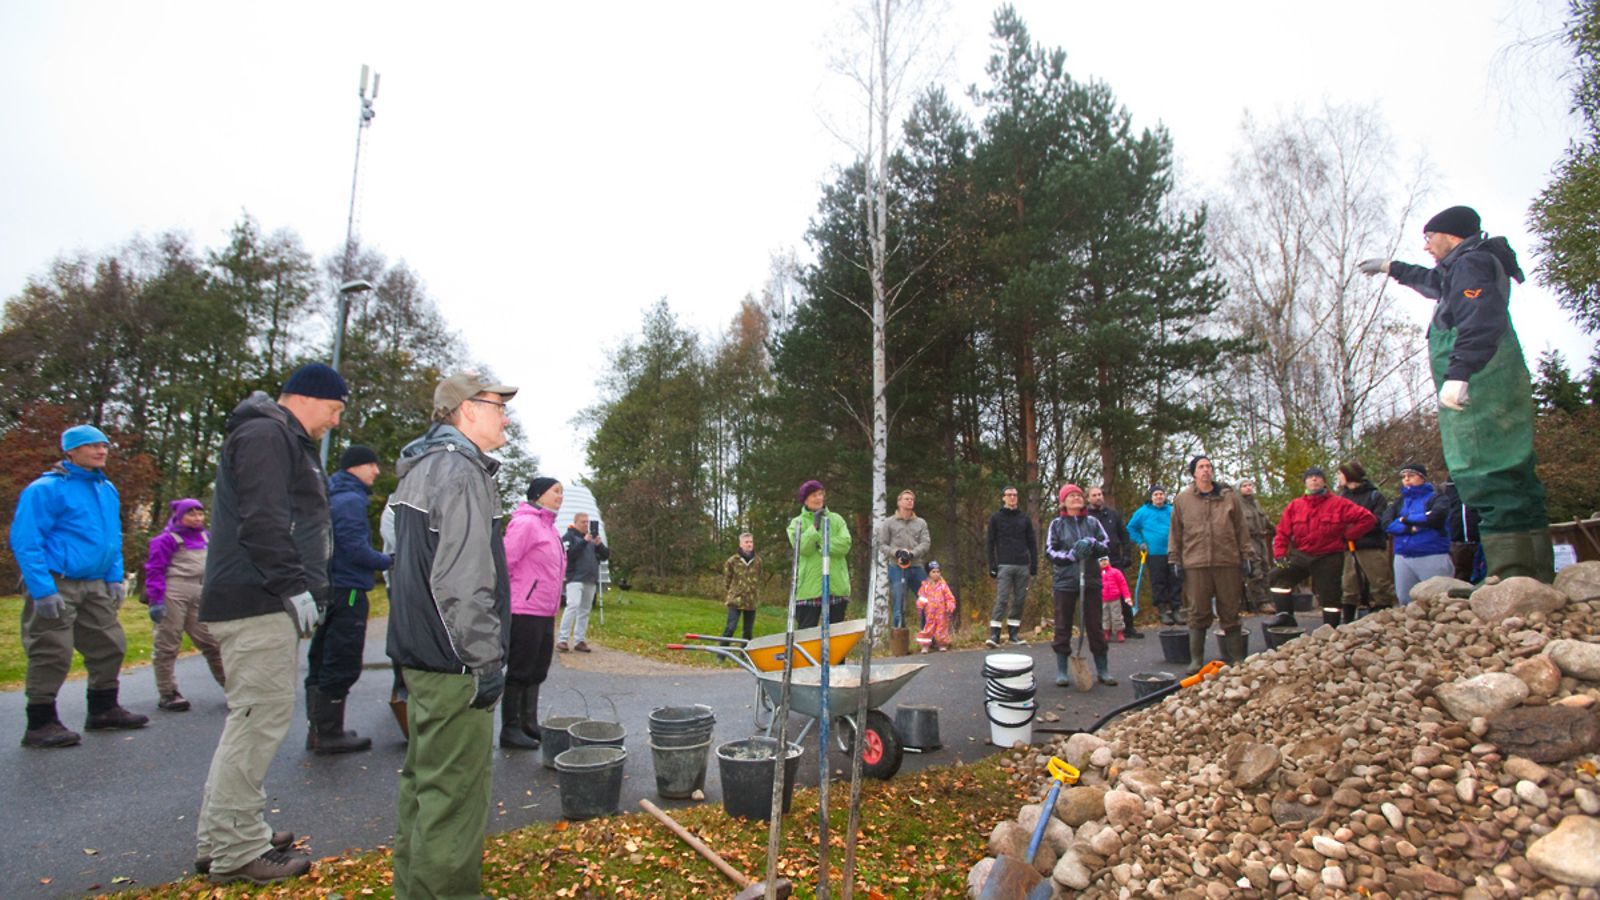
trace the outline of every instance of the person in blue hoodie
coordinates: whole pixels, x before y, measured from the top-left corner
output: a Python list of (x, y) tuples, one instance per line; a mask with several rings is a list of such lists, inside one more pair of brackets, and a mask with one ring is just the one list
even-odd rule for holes
[(325, 618), (317, 628), (309, 645), (306, 684), (308, 728), (307, 748), (320, 756), (369, 750), (372, 741), (344, 728), (345, 698), (361, 674), (369, 606), (367, 593), (375, 586), (374, 572), (390, 570), (393, 558), (372, 548), (368, 510), (372, 485), (380, 472), (379, 460), (373, 449), (359, 444), (348, 446), (339, 459), (339, 469), (328, 481), (328, 499), (334, 544), (330, 564), (331, 598)]
[(1182, 578), (1169, 562), (1168, 542), (1172, 511), (1166, 500), (1166, 493), (1162, 485), (1151, 485), (1148, 494), (1148, 502), (1135, 512), (1127, 524), (1128, 535), (1147, 553), (1146, 569), (1149, 573), (1154, 603), (1160, 613), (1162, 624), (1176, 626), (1187, 620), (1186, 615), (1180, 620)]
[(1427, 469), (1422, 463), (1408, 463), (1401, 469), (1402, 487), (1400, 495), (1385, 511), (1382, 520), (1385, 531), (1393, 537), (1394, 590), (1401, 605), (1409, 604), (1412, 589), (1421, 582), (1433, 577), (1454, 575), (1454, 567), (1451, 556), (1451, 540), (1446, 528), (1452, 504), (1450, 498), (1437, 492), (1427, 480)]
[(56, 698), (71, 666), (74, 650), (83, 655), (88, 676), (86, 730), (142, 728), (149, 718), (124, 709), (118, 702), (120, 671), (127, 645), (117, 613), (126, 595), (119, 492), (103, 472), (109, 456), (110, 439), (98, 428), (86, 424), (66, 429), (59, 444), (67, 457), (22, 490), (10, 529), (8, 541), (23, 578), (25, 595), (20, 634), (28, 663), (25, 681), (27, 728), (21, 744), (25, 747), (56, 748), (78, 745), (81, 736), (62, 725), (57, 715)]

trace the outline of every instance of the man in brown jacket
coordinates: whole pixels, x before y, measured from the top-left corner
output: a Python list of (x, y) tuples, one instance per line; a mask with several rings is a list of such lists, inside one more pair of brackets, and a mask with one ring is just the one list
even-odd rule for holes
[(1213, 464), (1206, 456), (1196, 456), (1188, 466), (1194, 482), (1180, 491), (1174, 502), (1169, 542), (1171, 558), (1182, 574), (1186, 603), (1189, 608), (1191, 674), (1198, 671), (1204, 661), (1207, 628), (1213, 623), (1212, 598), (1216, 600), (1216, 617), (1224, 630), (1220, 642), (1225, 660), (1232, 665), (1244, 658), (1244, 638), (1238, 618), (1244, 594), (1244, 580), (1250, 560), (1254, 555), (1240, 502), (1232, 488), (1215, 482)]

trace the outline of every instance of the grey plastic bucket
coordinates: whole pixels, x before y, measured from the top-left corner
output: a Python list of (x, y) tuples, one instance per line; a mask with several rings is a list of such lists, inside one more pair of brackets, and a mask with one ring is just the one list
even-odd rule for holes
[(1135, 699), (1140, 699), (1178, 682), (1176, 676), (1171, 673), (1158, 671), (1138, 673), (1131, 676)]
[(939, 730), (939, 707), (928, 705), (902, 704), (896, 710), (894, 722), (896, 731), (903, 737), (905, 748), (926, 751), (940, 749), (942, 745)]
[(695, 791), (703, 789), (707, 772), (711, 741), (707, 740), (698, 745), (685, 747), (664, 747), (652, 742), (651, 747), (658, 796), (669, 799), (682, 799), (690, 797)]
[(697, 731), (667, 734), (650, 733), (650, 741), (653, 746), (659, 746), (665, 748), (680, 748), (694, 746), (709, 742), (712, 738), (713, 728), (709, 725)]
[(1187, 629), (1176, 629), (1171, 628), (1161, 630), (1158, 635), (1162, 646), (1163, 658), (1167, 663), (1182, 664), (1190, 663), (1189, 640), (1189, 633)]
[(546, 719), (539, 724), (541, 739), (541, 750), (542, 762), (545, 768), (555, 769), (555, 758), (572, 746), (570, 734), (568, 730), (570, 726), (587, 720), (585, 716), (554, 716)]
[(586, 746), (571, 748), (557, 756), (555, 763), (558, 776), (561, 809), (563, 818), (577, 820), (612, 815), (618, 811), (627, 752), (624, 748), (608, 746)]
[(626, 730), (620, 723), (597, 720), (584, 720), (569, 726), (568, 731), (571, 736), (571, 744), (573, 748), (589, 746), (623, 747), (626, 736)]
[[(716, 748), (724, 809), (730, 815), (757, 821), (766, 821), (770, 819), (775, 756), (776, 739), (753, 737), (747, 739), (723, 743)], [(803, 749), (797, 744), (790, 742), (785, 761), (781, 810), (787, 814), (791, 806), (793, 787)]]
[(1304, 629), (1298, 626), (1272, 626), (1263, 628), (1263, 632), (1266, 646), (1270, 649), (1278, 647), (1304, 634)]
[(652, 735), (662, 735), (701, 730), (714, 724), (715, 720), (714, 709), (701, 703), (687, 706), (671, 706), (659, 707), (651, 712), (649, 718), (649, 730)]

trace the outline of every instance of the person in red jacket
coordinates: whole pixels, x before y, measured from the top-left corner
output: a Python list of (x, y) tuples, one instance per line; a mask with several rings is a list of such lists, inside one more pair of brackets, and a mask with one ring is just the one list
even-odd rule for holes
[(1376, 518), (1372, 513), (1353, 502), (1328, 491), (1325, 470), (1312, 466), (1304, 472), (1305, 494), (1289, 503), (1281, 518), (1272, 544), (1276, 568), (1271, 580), (1271, 590), (1277, 594), (1289, 594), (1295, 586), (1309, 577), (1326, 623), (1337, 627), (1340, 623), (1344, 558), (1353, 540), (1375, 528)]

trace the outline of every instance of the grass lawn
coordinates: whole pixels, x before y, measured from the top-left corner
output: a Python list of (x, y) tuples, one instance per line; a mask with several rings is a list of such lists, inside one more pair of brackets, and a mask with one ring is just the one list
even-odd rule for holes
[[(1012, 817), (1027, 798), (1012, 775), (1011, 754), (995, 754), (974, 765), (935, 768), (882, 783), (868, 778), (863, 786), (862, 829), (857, 855), (857, 895), (863, 898), (938, 898), (964, 895), (967, 871), (986, 854), (987, 837), (997, 822)], [(483, 890), (495, 898), (606, 897), (651, 898), (733, 895), (736, 887), (712, 866), (644, 812), (633, 811), (626, 815), (580, 822), (539, 824), (488, 839), (483, 870)], [(391, 859), (387, 847), (354, 858), (322, 861), (307, 878), (263, 888), (216, 888), (197, 878), (123, 894), (142, 898), (313, 897), (390, 897)], [(671, 814), (738, 870), (758, 879), (764, 876), (767, 825), (730, 818), (719, 805), (708, 804)], [(780, 873), (795, 882), (795, 897), (815, 897), (818, 835), (816, 791), (797, 788), (786, 824)], [(830, 868), (836, 897), (841, 880), (847, 791), (838, 782), (830, 796)]]
[[(605, 624), (601, 623), (601, 611), (597, 607), (590, 618), (589, 637), (603, 646), (650, 658), (691, 665), (719, 665), (718, 657), (711, 654), (668, 650), (664, 645), (683, 641), (686, 633), (721, 635), (726, 617), (726, 607), (721, 600), (614, 590), (606, 592), (604, 599)], [(757, 611), (754, 632), (758, 636), (782, 632), (787, 610), (776, 606), (760, 606)]]
[[(23, 600), (21, 596), (0, 596), (0, 690), (16, 690), (22, 687), (26, 672), (26, 659), (20, 639), (21, 615)], [(148, 615), (148, 607), (131, 596), (121, 608), (119, 616), (126, 636), (127, 650), (124, 667), (147, 664), (151, 658), (153, 624)], [(372, 617), (386, 616), (388, 611), (386, 588), (381, 584), (368, 594)], [(70, 678), (81, 678), (85, 674), (81, 656), (75, 653)], [(195, 652), (186, 635), (181, 653), (185, 655)]]

